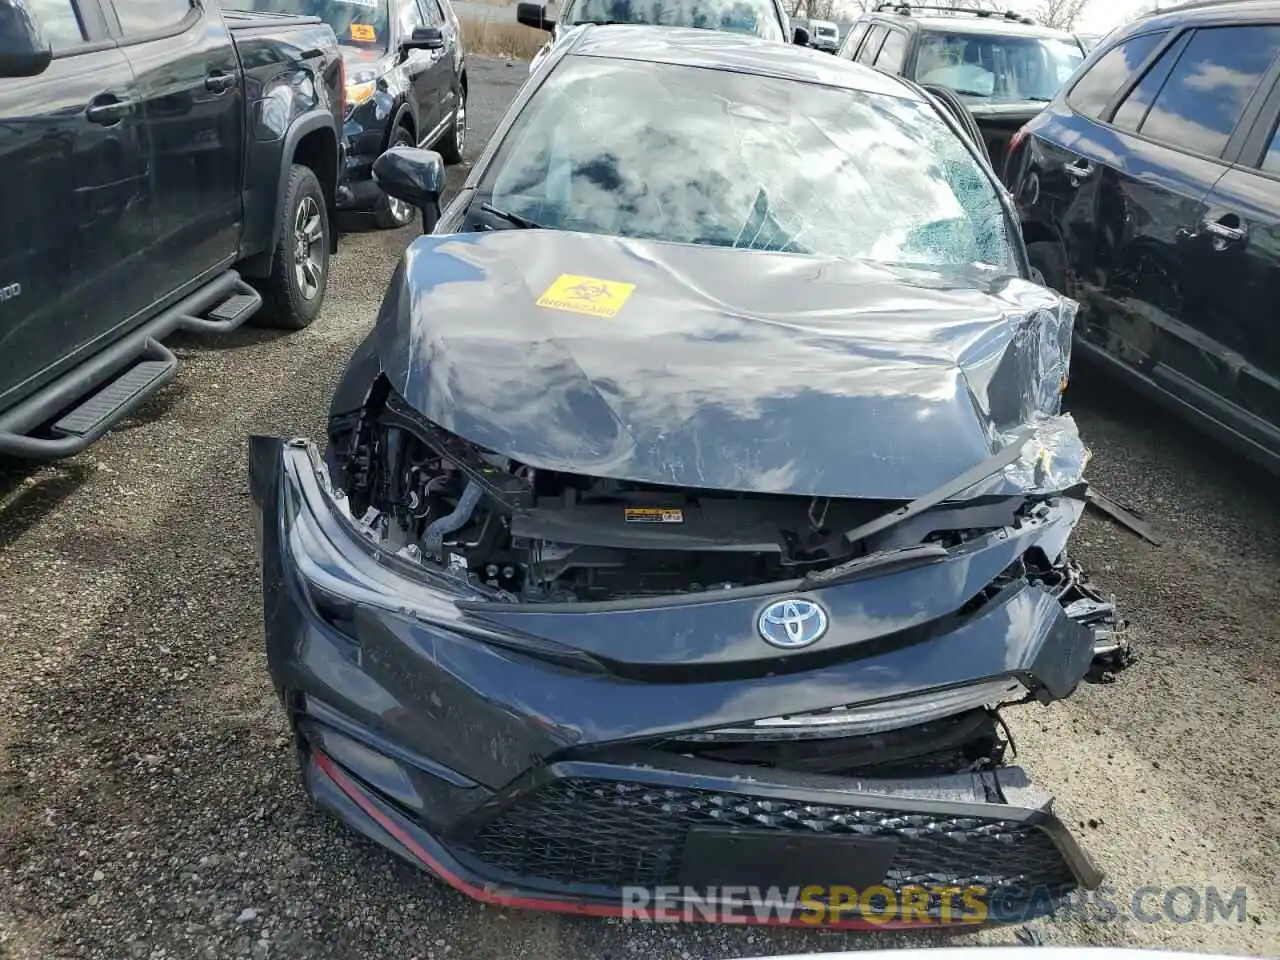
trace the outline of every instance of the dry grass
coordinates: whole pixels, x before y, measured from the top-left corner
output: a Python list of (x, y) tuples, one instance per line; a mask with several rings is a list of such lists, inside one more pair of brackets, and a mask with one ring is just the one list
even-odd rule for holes
[(464, 46), (466, 52), (515, 59), (529, 60), (551, 38), (547, 32), (527, 27), (515, 22), (513, 10), (511, 22), (459, 18)]

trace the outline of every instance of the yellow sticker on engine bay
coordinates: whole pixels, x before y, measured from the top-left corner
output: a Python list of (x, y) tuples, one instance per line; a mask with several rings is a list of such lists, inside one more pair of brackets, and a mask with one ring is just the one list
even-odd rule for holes
[(364, 42), (376, 42), (377, 38), (374, 26), (368, 24), (352, 23), (350, 26), (350, 35), (353, 40)]
[(630, 523), (683, 523), (683, 511), (678, 508), (664, 508), (630, 507), (624, 509), (624, 521)]
[(577, 275), (562, 274), (552, 283), (537, 301), (538, 306), (553, 309), (608, 318), (614, 317), (623, 307), (635, 288), (634, 284)]

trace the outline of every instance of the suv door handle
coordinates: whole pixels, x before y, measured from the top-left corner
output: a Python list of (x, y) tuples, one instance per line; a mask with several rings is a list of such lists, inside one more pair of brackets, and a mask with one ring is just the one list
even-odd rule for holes
[(207, 75), (204, 81), (204, 85), (207, 90), (216, 94), (221, 94), (234, 87), (238, 81), (238, 77), (234, 74), (227, 74), (220, 71), (214, 71)]
[(119, 99), (114, 93), (103, 93), (93, 98), (87, 107), (85, 113), (88, 120), (93, 123), (108, 126), (116, 124), (132, 111), (135, 101)]
[[(1231, 226), (1222, 221), (1231, 218), (1240, 223), (1239, 217), (1233, 214), (1225, 214), (1217, 219), (1204, 221), (1201, 225), (1202, 231), (1209, 234), (1215, 241), (1234, 242), (1245, 240), (1247, 236), (1247, 228), (1242, 224), (1238, 226)], [(1217, 243), (1215, 242), (1215, 248), (1219, 248)]]
[(1095, 173), (1095, 167), (1087, 161), (1076, 161), (1065, 164), (1064, 171), (1069, 178), (1076, 181), (1087, 179)]

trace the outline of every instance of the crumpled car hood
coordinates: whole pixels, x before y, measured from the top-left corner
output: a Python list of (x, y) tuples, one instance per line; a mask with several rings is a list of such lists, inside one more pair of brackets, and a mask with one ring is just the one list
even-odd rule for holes
[(1027, 423), (1036, 427), (1022, 457), (972, 493), (1003, 493), (1062, 489), (1078, 481), (1088, 456), (1069, 417), (1059, 415), (1076, 304), (1025, 280), (976, 269), (951, 274), (806, 256), (534, 230), (419, 237), (408, 249), (384, 297), (376, 334), (382, 368), (396, 391), (426, 418), (475, 444), (540, 469), (687, 487), (833, 497), (909, 499), (926, 494), (989, 457)]

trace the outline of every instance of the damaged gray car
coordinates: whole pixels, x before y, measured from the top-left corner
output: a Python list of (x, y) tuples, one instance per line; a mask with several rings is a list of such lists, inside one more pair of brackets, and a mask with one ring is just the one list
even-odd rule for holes
[[(1034, 283), (1006, 195), (952, 118), (918, 86), (825, 55), (725, 33), (608, 26), (584, 28), (519, 95), (458, 195), (441, 211), (443, 165), (433, 153), (397, 147), (376, 164), (382, 189), (422, 208), (429, 231), (404, 251), (371, 334), (352, 359), (333, 398), (327, 448), (257, 436), (251, 442), (251, 487), (258, 512), (269, 666), (292, 723), (308, 791), (351, 826), (470, 895), (494, 903), (600, 915), (625, 914), (630, 891), (661, 889), (667, 899), (728, 904), (749, 888), (873, 889), (921, 904), (919, 918), (961, 919), (977, 897), (986, 920), (1023, 920), (1101, 876), (1011, 754), (1002, 706), (1059, 700), (1126, 661), (1121, 621), (1065, 549), (1085, 504), (1087, 451), (1062, 405), (1076, 304)], [(851, 927), (870, 922), (856, 911), (831, 919)]]

